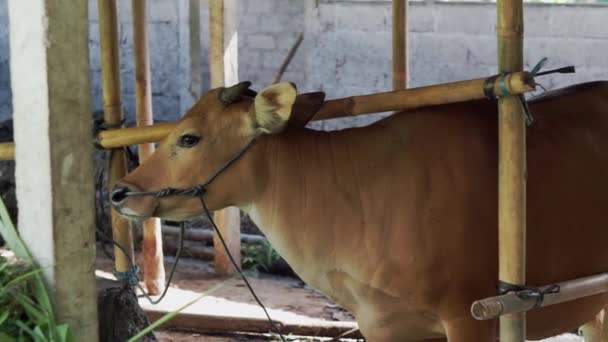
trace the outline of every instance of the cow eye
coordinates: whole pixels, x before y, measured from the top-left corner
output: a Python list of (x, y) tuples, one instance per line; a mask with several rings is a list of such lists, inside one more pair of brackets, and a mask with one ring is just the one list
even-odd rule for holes
[(193, 135), (185, 134), (180, 137), (178, 141), (178, 145), (181, 147), (188, 148), (195, 146), (200, 140), (200, 137)]

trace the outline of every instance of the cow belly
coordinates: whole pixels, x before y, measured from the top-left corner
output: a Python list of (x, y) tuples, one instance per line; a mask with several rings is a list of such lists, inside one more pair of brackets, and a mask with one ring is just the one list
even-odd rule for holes
[(389, 294), (364, 282), (358, 281), (346, 272), (337, 269), (333, 269), (324, 273), (324, 276), (317, 278), (316, 282), (319, 289), (330, 296), (337, 302), (352, 311), (355, 315), (363, 335), (370, 340), (389, 341), (436, 338), (444, 336), (444, 330), (438, 316), (429, 310), (425, 310), (423, 305), (413, 305), (411, 300), (396, 297)]

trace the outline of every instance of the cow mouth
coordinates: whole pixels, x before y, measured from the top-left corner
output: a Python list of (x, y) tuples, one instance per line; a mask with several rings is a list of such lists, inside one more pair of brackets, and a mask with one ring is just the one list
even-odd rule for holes
[(134, 213), (128, 213), (123, 209), (119, 210), (118, 211), (119, 215), (131, 221), (134, 221), (141, 222), (153, 216), (146, 216)]

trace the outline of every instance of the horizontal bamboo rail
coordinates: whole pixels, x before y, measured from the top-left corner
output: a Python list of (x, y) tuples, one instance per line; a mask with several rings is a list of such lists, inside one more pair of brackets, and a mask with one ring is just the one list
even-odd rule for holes
[[(214, 234), (212, 230), (202, 229), (188, 229), (185, 231), (184, 238), (186, 240), (191, 240), (201, 242), (212, 242)], [(259, 235), (245, 234), (241, 234), (241, 243), (257, 244), (261, 244), (267, 241), (266, 237)], [(162, 226), (162, 232), (163, 236), (179, 237), (180, 233), (180, 229), (176, 227), (166, 226)]]
[[(236, 332), (259, 333), (269, 333), (269, 324), (266, 318), (221, 316), (217, 315), (184, 313), (179, 314), (161, 326), (166, 329), (185, 330), (192, 332), (205, 333), (232, 333)], [(340, 322), (316, 320), (307, 322), (298, 323), (284, 322), (280, 320), (272, 319), (281, 326), (282, 333), (286, 335), (290, 334), (302, 336), (334, 337), (341, 336), (348, 338), (362, 338), (357, 325), (355, 322)], [(145, 313), (152, 322), (157, 320), (168, 312), (156, 310), (145, 310)]]
[[(520, 298), (515, 291), (502, 295), (491, 297), (476, 301), (472, 304), (471, 309), (472, 316), (478, 320), (486, 320), (498, 318), (500, 316), (525, 312), (536, 307), (545, 307), (581, 298), (608, 292), (608, 272), (596, 275), (590, 276), (562, 282), (556, 284), (559, 288), (559, 292), (555, 293), (549, 293), (544, 295), (544, 300), (537, 306), (536, 302), (536, 298)], [(537, 290), (542, 291), (547, 289), (554, 285), (542, 287)]]
[(4, 143), (0, 143), (0, 160), (14, 160), (15, 152), (15, 143), (13, 142), (6, 142)]
[[(414, 109), (428, 106), (461, 102), (486, 98), (484, 88), (487, 78), (476, 79), (442, 84), (366, 95), (356, 96), (325, 101), (321, 108), (312, 119), (313, 121), (382, 112)], [(108, 149), (143, 143), (157, 142), (161, 140), (175, 127), (177, 123), (162, 123), (151, 126), (106, 130), (100, 132), (94, 141), (98, 147)], [(521, 94), (535, 90), (535, 82), (528, 72), (518, 72), (505, 76), (503, 86), (511, 94)], [(12, 159), (14, 155), (11, 149), (11, 143), (0, 143), (0, 160)], [(495, 80), (493, 89), (496, 96), (502, 96), (501, 78)]]

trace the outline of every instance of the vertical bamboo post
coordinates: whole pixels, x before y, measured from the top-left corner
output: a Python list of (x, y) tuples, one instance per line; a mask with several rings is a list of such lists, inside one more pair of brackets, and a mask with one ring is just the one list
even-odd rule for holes
[[(498, 198), (499, 212), (499, 280), (513, 284), (522, 285), (526, 283), (525, 273), (526, 269), (526, 182), (525, 175), (526, 161), (525, 120), (523, 110), (517, 96), (507, 96), (499, 99), (499, 194)], [(497, 9), (498, 66), (500, 72), (508, 72), (521, 71), (523, 67), (523, 0), (497, 0)], [(504, 342), (524, 342), (526, 337), (525, 313), (502, 316), (500, 320), (500, 339)]]
[[(98, 0), (99, 24), (101, 51), (102, 84), (104, 107), (104, 119), (107, 124), (119, 126), (123, 119), (121, 92), (117, 17), (116, 0)], [(130, 222), (112, 210), (111, 215), (113, 239), (125, 248), (129, 255), (124, 255), (122, 251), (115, 247), (115, 269), (119, 272), (127, 272), (133, 259), (133, 249), (132, 234)], [(118, 148), (109, 152), (108, 169), (108, 184), (110, 190), (126, 173), (126, 160), (124, 152)]]
[[(134, 56), (136, 104), (136, 123), (138, 127), (153, 125), (151, 81), (146, 21), (146, 0), (132, 0)], [(159, 218), (150, 218), (143, 222), (143, 239), (141, 259), (144, 272), (144, 283), (149, 294), (156, 295), (161, 293), (165, 285), (165, 275), (161, 229), (161, 223)], [(139, 162), (143, 163), (154, 151), (154, 143), (147, 143), (138, 145), (139, 157)]]
[(393, 76), (393, 90), (407, 89), (408, 85), (408, 67), (407, 44), (407, 14), (408, 0), (392, 0), (392, 54)]
[[(227, 0), (209, 0), (210, 36), (209, 48), (210, 52), (210, 72), (212, 88), (224, 86), (226, 83), (233, 84), (238, 81), (238, 46), (236, 26), (237, 19), (236, 14), (236, 7), (237, 1)], [(238, 208), (231, 207), (216, 212), (214, 216), (219, 229), (225, 240), (228, 248), (240, 268), (240, 213)], [(214, 261), (217, 274), (234, 275), (235, 271), (217, 236), (214, 236), (215, 257)]]

